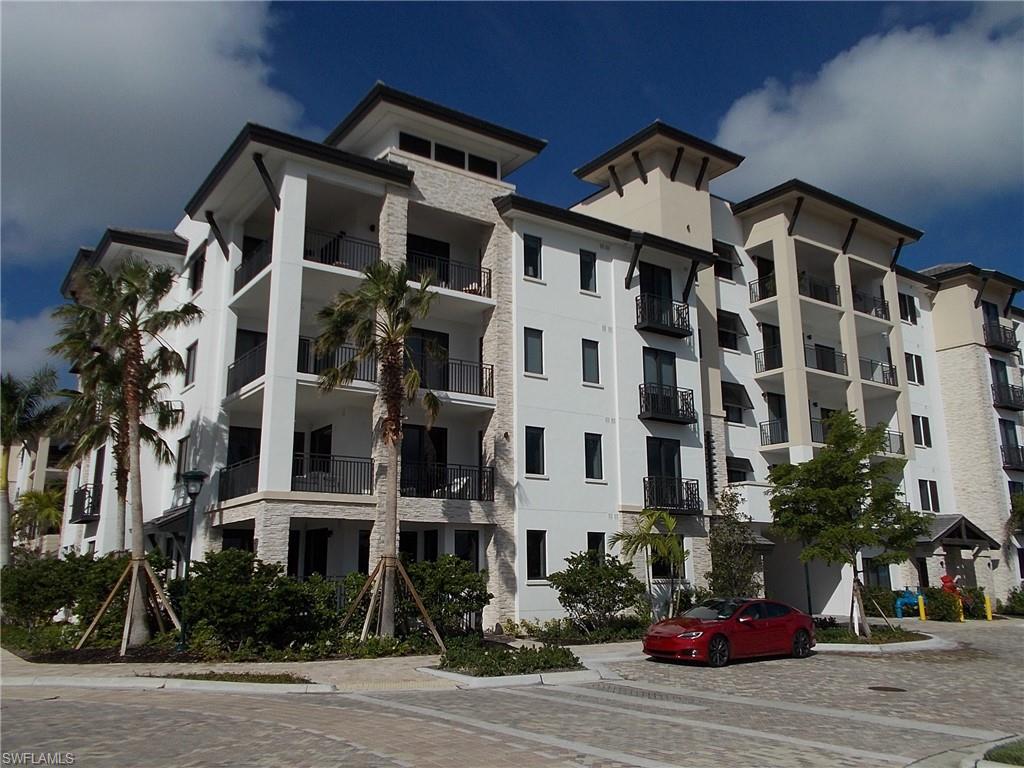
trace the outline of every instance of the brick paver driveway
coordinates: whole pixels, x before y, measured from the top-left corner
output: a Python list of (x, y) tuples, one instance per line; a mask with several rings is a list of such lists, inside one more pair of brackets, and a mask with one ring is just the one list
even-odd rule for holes
[[(873, 657), (821, 654), (802, 661), (784, 659), (742, 663), (720, 670), (643, 661), (620, 662), (610, 665), (624, 679), (591, 685), (462, 691), (432, 690), (305, 696), (220, 694), (179, 691), (13, 688), (3, 690), (2, 743), (3, 751), (73, 752), (82, 766), (479, 766), (488, 768), (546, 766), (897, 766), (952, 749), (1024, 731), (1024, 621), (944, 627), (945, 635), (962, 643), (956, 651)], [(875, 691), (879, 685), (904, 691)]]

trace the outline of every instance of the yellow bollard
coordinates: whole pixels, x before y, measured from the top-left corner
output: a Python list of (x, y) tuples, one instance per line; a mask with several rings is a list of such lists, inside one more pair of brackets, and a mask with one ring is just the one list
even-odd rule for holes
[(986, 621), (992, 621), (993, 619), (992, 609), (991, 602), (989, 597), (986, 593), (984, 596), (984, 601), (986, 616)]
[(965, 618), (964, 613), (962, 600), (959, 598), (957, 598), (957, 606), (958, 610), (959, 622), (965, 622)]
[(923, 595), (918, 595), (919, 620), (924, 621), (926, 620), (925, 600)]

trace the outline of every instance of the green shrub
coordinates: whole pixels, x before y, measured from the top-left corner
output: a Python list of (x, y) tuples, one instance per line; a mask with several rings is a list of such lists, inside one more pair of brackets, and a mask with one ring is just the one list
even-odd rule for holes
[(447, 653), (441, 656), (440, 669), (476, 676), (497, 676), (529, 674), (540, 672), (578, 669), (582, 667), (578, 658), (566, 648), (546, 645), (539, 648), (510, 648), (506, 646), (489, 646), (469, 637), (469, 639), (452, 641), (448, 646)]
[(997, 601), (996, 609), (999, 614), (1024, 616), (1024, 589), (1018, 588), (1012, 588), (1008, 594), (1005, 602), (1001, 601)]
[(1024, 766), (1024, 740), (1018, 740), (994, 747), (986, 752), (984, 756), (985, 760), (1011, 765)]
[(970, 619), (986, 619), (985, 604), (985, 595), (983, 587), (962, 587), (960, 592), (964, 595), (963, 604), (965, 618)]
[(954, 595), (939, 588), (926, 588), (924, 592), (926, 603), (926, 615), (929, 620), (954, 622), (959, 620), (958, 600)]
[[(465, 617), (482, 611), (494, 596), (487, 589), (487, 571), (475, 571), (472, 563), (453, 555), (442, 555), (435, 562), (427, 561), (410, 564), (407, 568), (410, 578), (441, 637), (453, 637), (466, 634), (469, 630)], [(397, 602), (401, 615), (401, 623), (408, 634), (421, 629), (419, 612), (407, 591), (403, 589)]]
[(620, 642), (642, 639), (651, 622), (646, 617), (631, 615), (627, 616), (614, 616), (605, 624), (594, 629), (584, 631), (575, 623), (567, 619), (553, 619), (538, 625), (530, 625), (532, 631), (527, 635), (547, 644), (562, 645)]
[(43, 557), (18, 551), (13, 561), (3, 569), (0, 589), (5, 621), (19, 627), (32, 628), (51, 623), (55, 615), (64, 608), (70, 608), (75, 604), (77, 579), (74, 570), (67, 561), (49, 557)]
[[(862, 586), (862, 597), (866, 615), (877, 617), (883, 614), (890, 618), (895, 616), (895, 599), (903, 592), (897, 592), (887, 588), (876, 586)], [(880, 607), (883, 613), (878, 612)]]
[(548, 576), (548, 581), (557, 589), (559, 602), (568, 614), (570, 620), (586, 633), (604, 627), (609, 627), (619, 614), (634, 607), (645, 598), (645, 585), (633, 575), (631, 566), (610, 555), (604, 555), (594, 551), (574, 553), (566, 558), (566, 569)]

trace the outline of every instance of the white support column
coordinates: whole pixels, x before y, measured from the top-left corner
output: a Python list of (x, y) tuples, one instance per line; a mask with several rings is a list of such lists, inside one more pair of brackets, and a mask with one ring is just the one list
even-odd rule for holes
[(295, 418), (297, 368), (296, 364), (300, 322), (307, 179), (305, 173), (286, 165), (280, 190), (281, 206), (275, 217), (272, 245), (272, 265), (267, 334), (267, 345), (261, 433), (261, 450), (258, 489), (284, 491), (291, 489), (292, 446)]

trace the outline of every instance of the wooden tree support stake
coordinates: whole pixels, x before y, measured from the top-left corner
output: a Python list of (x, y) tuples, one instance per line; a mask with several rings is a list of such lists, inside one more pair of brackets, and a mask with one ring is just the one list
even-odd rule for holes
[(376, 567), (362, 587), (356, 597), (352, 602), (340, 625), (339, 630), (343, 630), (350, 620), (356, 609), (361, 602), (366, 593), (373, 584), (381, 567), (381, 562), (378, 562)]
[(97, 614), (76, 645), (74, 650), (80, 650), (99, 622), (109, 607), (121, 586), (128, 575), (131, 571), (131, 564), (129, 563), (110, 592), (101, 606)]
[(446, 653), (446, 648), (438, 632), (417, 592), (400, 559), (396, 559), (398, 569), (410, 591), (413, 598), (430, 631), (438, 645), (442, 654)]

